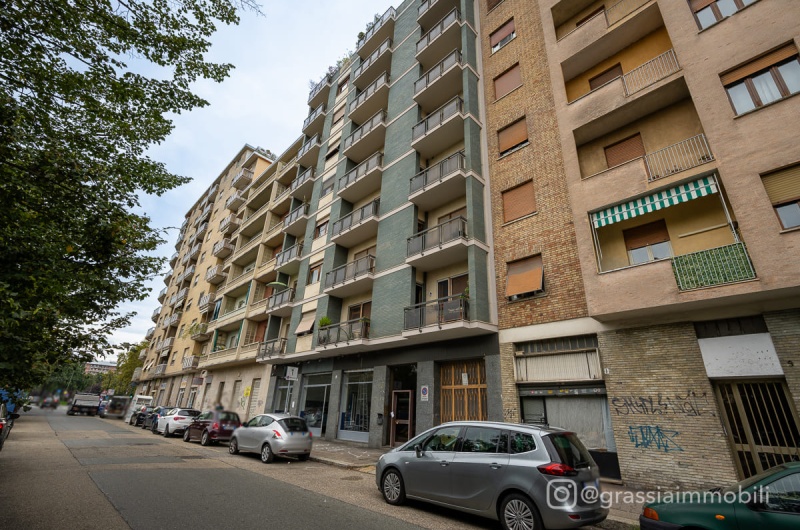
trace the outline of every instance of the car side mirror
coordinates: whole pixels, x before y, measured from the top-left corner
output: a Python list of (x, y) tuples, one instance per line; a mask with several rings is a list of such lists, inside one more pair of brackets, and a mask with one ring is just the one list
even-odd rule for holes
[(416, 457), (419, 458), (423, 456), (424, 452), (419, 444), (418, 444), (414, 446)]

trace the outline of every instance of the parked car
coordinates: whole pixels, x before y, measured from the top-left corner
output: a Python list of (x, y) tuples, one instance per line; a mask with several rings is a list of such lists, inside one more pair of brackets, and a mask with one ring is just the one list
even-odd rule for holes
[(174, 407), (156, 406), (149, 412), (145, 418), (142, 423), (142, 429), (150, 429), (154, 434), (157, 426), (157, 422), (160, 417), (165, 414)]
[(146, 417), (153, 411), (154, 407), (147, 405), (143, 405), (137, 411), (133, 411), (128, 422), (129, 425), (138, 426), (143, 424)]
[(40, 408), (42, 409), (49, 408), (56, 409), (58, 405), (58, 401), (56, 398), (50, 397), (46, 397), (41, 401)]
[[(395, 505), (401, 504), (408, 498), (417, 499), (496, 520), (506, 529), (529, 528), (574, 528), (601, 522), (608, 516), (608, 510), (602, 506), (599, 493), (599, 469), (575, 433), (553, 428), (507, 423), (477, 421), (448, 423), (432, 428), (403, 445), (381, 456), (376, 467), (376, 483), (386, 502)], [(596, 488), (596, 496), (581, 494), (587, 488)]]
[(673, 495), (669, 502), (658, 502), (646, 504), (639, 519), (641, 530), (673, 530), (691, 528), (717, 528), (787, 530), (800, 528), (800, 462), (792, 462), (777, 466), (726, 488), (718, 488), (703, 492), (686, 492), (682, 495)]
[(200, 414), (199, 410), (183, 408), (174, 408), (159, 418), (156, 423), (156, 433), (162, 433), (166, 438), (173, 434), (179, 434), (183, 433), (187, 425), (189, 425), (194, 418)]
[(198, 440), (205, 446), (222, 441), (229, 441), (235, 429), (242, 426), (237, 412), (210, 410), (202, 413), (194, 418), (184, 431), (183, 440), (186, 442)]
[(125, 415), (131, 400), (130, 396), (111, 396), (105, 403), (105, 408), (97, 413), (102, 417), (117, 418), (123, 418)]
[(153, 406), (154, 397), (149, 395), (134, 395), (127, 407), (125, 413), (122, 418), (124, 422), (129, 422), (132, 414), (136, 411), (140, 411), (142, 406)]
[(233, 432), (229, 445), (229, 454), (236, 454), (240, 451), (260, 453), (262, 462), (271, 463), (275, 456), (295, 456), (303, 462), (309, 459), (313, 443), (312, 433), (308, 429), (306, 422), (303, 418), (286, 414), (275, 413), (255, 416)]
[(0, 402), (0, 450), (2, 450), (5, 442), (8, 437), (13, 426), (13, 421), (19, 418), (19, 414), (9, 412), (6, 403)]
[(83, 414), (93, 416), (97, 415), (98, 413), (100, 402), (100, 398), (99, 394), (78, 393), (74, 395), (67, 410), (67, 415)]

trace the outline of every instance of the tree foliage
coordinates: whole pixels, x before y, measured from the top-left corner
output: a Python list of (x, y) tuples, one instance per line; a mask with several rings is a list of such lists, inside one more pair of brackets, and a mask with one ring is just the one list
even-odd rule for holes
[(110, 372), (103, 377), (103, 390), (113, 389), (115, 395), (129, 395), (134, 393), (132, 380), (134, 371), (138, 368), (143, 366), (144, 361), (139, 359), (141, 352), (146, 350), (148, 346), (148, 342), (144, 341), (138, 344), (130, 346), (128, 350), (118, 355), (117, 366), (115, 372)]
[(163, 164), (146, 156), (149, 147), (163, 141), (173, 127), (168, 116), (208, 104), (190, 90), (193, 82), (204, 79), (221, 82), (233, 66), (205, 60), (217, 24), (238, 24), (237, 9), (259, 7), (239, 0), (0, 0), (0, 262), (0, 388), (26, 388), (43, 381), (61, 362), (101, 357), (110, 351), (109, 335), (129, 323), (130, 317), (115, 310), (121, 302), (146, 298), (145, 281), (159, 271), (163, 260), (151, 256), (164, 235), (150, 225), (148, 216), (135, 213), (140, 193), (160, 195), (188, 180), (169, 172)]

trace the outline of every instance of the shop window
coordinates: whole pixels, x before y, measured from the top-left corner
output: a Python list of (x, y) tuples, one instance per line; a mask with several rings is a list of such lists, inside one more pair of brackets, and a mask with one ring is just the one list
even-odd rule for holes
[(518, 300), (531, 297), (543, 291), (543, 264), (541, 255), (537, 255), (523, 259), (508, 263), (506, 293), (506, 297), (511, 301)]
[(776, 214), (783, 228), (787, 229), (800, 227), (800, 163), (781, 170), (762, 175), (762, 182)]
[(526, 119), (523, 117), (505, 128), (498, 131), (498, 150), (500, 156), (506, 155), (528, 144), (528, 135)]
[(536, 211), (536, 206), (533, 182), (532, 180), (508, 190), (502, 192), (504, 222), (506, 223), (533, 213)]
[(689, 0), (690, 7), (693, 12), (698, 25), (701, 30), (709, 27), (732, 15), (759, 0)]
[(490, 43), (492, 54), (498, 51), (516, 37), (514, 20), (513, 18), (502, 26), (490, 35)]
[(658, 260), (668, 259), (672, 257), (672, 251), (668, 232), (664, 219), (622, 231), (629, 259), (629, 263), (633, 265), (645, 263)]
[(494, 79), (495, 98), (496, 100), (501, 98), (522, 85), (521, 70), (519, 63), (517, 63), (504, 73)]
[(800, 92), (800, 64), (797, 47), (792, 43), (771, 52), (720, 76), (722, 83), (726, 90), (736, 115), (740, 115)]

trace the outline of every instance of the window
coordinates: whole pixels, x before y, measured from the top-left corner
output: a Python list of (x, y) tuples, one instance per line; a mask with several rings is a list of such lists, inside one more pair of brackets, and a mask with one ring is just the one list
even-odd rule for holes
[(766, 503), (766, 508), (771, 511), (775, 511), (785, 513), (800, 514), (800, 473), (793, 473), (768, 484), (769, 494)]
[(634, 265), (657, 260), (668, 259), (672, 257), (672, 251), (668, 232), (664, 219), (622, 231), (629, 258), (629, 264)]
[(203, 252), (201, 255), (200, 259), (200, 263), (202, 263), (204, 260), (206, 256), (206, 252)]
[(535, 212), (536, 208), (533, 181), (529, 181), (509, 190), (502, 192), (504, 222), (506, 223), (525, 216)]
[(536, 443), (532, 434), (517, 432), (512, 432), (510, 438), (510, 452), (513, 454), (518, 454), (533, 451), (536, 449)]
[(607, 167), (612, 168), (634, 159), (645, 156), (645, 151), (641, 135), (638, 133), (626, 139), (609, 146), (605, 147), (605, 155), (607, 162)]
[(327, 219), (320, 222), (316, 225), (314, 235), (314, 239), (325, 236), (328, 232), (329, 220)]
[(506, 293), (506, 297), (512, 301), (530, 297), (543, 290), (543, 264), (541, 255), (536, 255), (523, 259), (508, 263)]
[(344, 118), (345, 112), (346, 107), (344, 105), (338, 109), (337, 108), (334, 112), (332, 124), (336, 124)]
[(520, 86), (522, 85), (520, 65), (517, 63), (504, 73), (494, 79), (495, 97), (496, 100), (501, 98)]
[(590, 90), (594, 90), (607, 83), (619, 77), (622, 77), (623, 73), (621, 65), (618, 63), (599, 74), (589, 79)]
[(720, 76), (736, 115), (740, 115), (791, 95), (800, 92), (800, 64), (797, 47), (793, 44), (789, 44), (760, 57), (746, 64)]
[(705, 29), (734, 14), (738, 11), (758, 0), (690, 0), (690, 5), (700, 29)]
[(367, 301), (362, 303), (353, 305), (348, 308), (348, 320), (357, 320), (361, 318), (369, 318), (371, 315), (371, 301)]
[(193, 299), (190, 299), (186, 304), (184, 308), (184, 311), (188, 311), (190, 309), (193, 302)]
[(500, 156), (507, 154), (518, 148), (528, 144), (528, 134), (525, 116), (519, 120), (506, 127), (498, 132), (498, 149)]
[(322, 185), (322, 189), (321, 198), (333, 192), (334, 187), (335, 183), (335, 177), (331, 177), (328, 179), (323, 181)]
[(781, 224), (784, 229), (800, 227), (800, 163), (762, 176), (762, 182)]
[(314, 284), (320, 282), (322, 264), (321, 263), (311, 267), (309, 271), (307, 284)]
[(502, 26), (490, 35), (490, 44), (492, 53), (495, 53), (516, 37), (515, 30), (514, 20), (513, 18)]
[(445, 427), (435, 432), (435, 433), (431, 438), (427, 440), (423, 446), (423, 451), (447, 451), (452, 452), (456, 450), (457, 443), (459, 439), (459, 434), (462, 427)]
[(295, 333), (297, 336), (301, 336), (309, 334), (313, 331), (315, 313), (313, 311), (311, 312), (303, 313), (301, 320), (296, 328)]
[(465, 434), (460, 450), (460, 452), (485, 453), (508, 453), (508, 433), (497, 428), (481, 427), (468, 427)]
[(328, 150), (326, 154), (325, 159), (327, 161), (337, 156), (339, 152), (340, 146), (338, 143), (336, 146)]
[(343, 93), (347, 88), (347, 86), (349, 82), (349, 75), (348, 75), (340, 82), (339, 83), (337, 89), (337, 96)]

